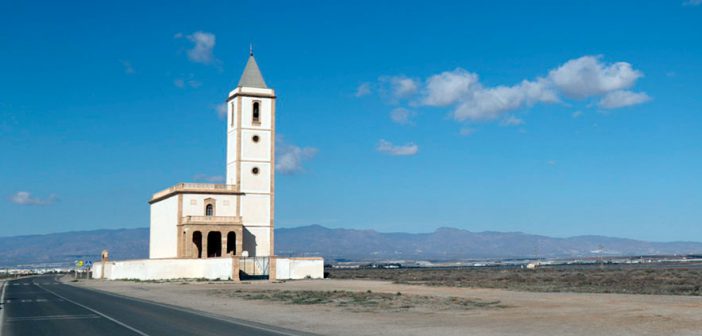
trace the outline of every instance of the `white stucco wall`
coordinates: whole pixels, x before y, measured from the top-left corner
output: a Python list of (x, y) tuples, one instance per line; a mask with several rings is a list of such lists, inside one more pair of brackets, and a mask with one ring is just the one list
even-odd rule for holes
[(236, 183), (236, 179), (237, 167), (236, 162), (237, 140), (237, 131), (233, 130), (228, 132), (227, 139), (227, 158), (226, 184), (235, 185)]
[[(231, 279), (233, 263), (231, 258), (212, 258), (208, 259), (154, 259), (105, 262), (104, 280), (124, 280), (129, 279), (148, 280), (193, 279), (225, 280)], [(322, 279), (324, 275), (324, 258), (276, 258), (276, 279), (282, 280), (293, 279)], [(91, 269), (93, 278), (100, 279), (103, 275), (101, 262), (96, 262)], [(251, 259), (242, 259), (242, 269), (254, 267)]]
[[(243, 249), (249, 252), (249, 256), (270, 256), (270, 227), (245, 226), (244, 244)], [(252, 235), (255, 242), (250, 241), (246, 231), (247, 231)]]
[(236, 210), (238, 198), (236, 195), (206, 194), (191, 194), (183, 193), (183, 209), (182, 216), (205, 216), (205, 205), (204, 200), (210, 198), (215, 199), (215, 216), (236, 216)]
[(177, 230), (178, 196), (175, 195), (150, 205), (150, 231), (149, 258), (172, 258), (177, 257)]
[[(271, 161), (271, 130), (252, 130), (244, 129), (242, 132), (242, 147), (241, 160), (246, 161), (250, 160), (257, 161)], [(253, 139), (254, 135), (259, 137), (259, 141), (255, 142)]]
[(323, 258), (276, 258), (276, 278), (281, 280), (292, 279), (306, 279), (304, 278), (320, 279), (324, 278), (324, 262)]
[(247, 225), (266, 226), (270, 226), (270, 194), (247, 194), (241, 197), (241, 214), (243, 222)]
[[(152, 259), (121, 261), (111, 261), (106, 263), (104, 278), (110, 280), (130, 279), (147, 280), (190, 279), (207, 279), (212, 280), (219, 279), (224, 280), (231, 279), (232, 271), (232, 258), (210, 258), (208, 259)], [(93, 278), (100, 278), (102, 275), (102, 266), (100, 262), (96, 262), (93, 266), (92, 270)]]
[[(241, 176), (241, 191), (245, 193), (247, 192), (260, 193), (270, 193), (270, 162), (242, 162), (241, 167), (242, 171)], [(252, 171), (255, 166), (259, 169), (258, 174), (254, 174)]]

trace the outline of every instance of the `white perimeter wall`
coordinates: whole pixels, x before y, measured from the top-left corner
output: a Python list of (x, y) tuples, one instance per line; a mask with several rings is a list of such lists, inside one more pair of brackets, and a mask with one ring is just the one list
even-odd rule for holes
[[(205, 279), (214, 280), (218, 279), (225, 280), (231, 279), (233, 262), (231, 258), (212, 258), (208, 259), (152, 259), (121, 261), (111, 261), (106, 263), (104, 278), (110, 280), (123, 280), (127, 279), (150, 280), (185, 279)], [(96, 262), (92, 268), (92, 277), (98, 279), (102, 277), (102, 262)]]
[[(231, 279), (233, 263), (232, 258), (212, 258), (208, 259), (152, 259), (105, 262), (105, 268), (104, 279), (113, 280), (124, 280), (129, 279), (148, 280), (193, 279), (226, 280)], [(322, 279), (324, 275), (324, 258), (276, 258), (276, 279), (282, 280), (295, 279)], [(100, 279), (103, 275), (101, 262), (95, 262), (91, 268), (93, 278)]]
[(292, 279), (306, 279), (304, 278), (320, 279), (324, 278), (324, 262), (323, 258), (277, 258), (276, 263), (276, 278), (281, 280)]
[(151, 204), (150, 232), (149, 255), (150, 258), (172, 258), (177, 257), (177, 233), (178, 197), (175, 195), (155, 203)]

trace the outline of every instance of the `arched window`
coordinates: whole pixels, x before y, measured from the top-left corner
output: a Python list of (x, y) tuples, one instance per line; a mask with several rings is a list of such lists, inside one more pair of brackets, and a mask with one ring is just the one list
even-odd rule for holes
[(253, 105), (253, 113), (252, 122), (255, 124), (260, 124), (260, 113), (259, 102), (254, 102)]
[(227, 249), (226, 254), (230, 255), (231, 254), (237, 255), (236, 254), (236, 233), (234, 232), (229, 232), (227, 235)]
[(214, 209), (212, 204), (208, 204), (206, 205), (205, 214), (207, 216), (213, 216), (214, 212)]
[(231, 126), (234, 126), (235, 110), (235, 106), (233, 102), (232, 102), (230, 106), (231, 112), (231, 121), (230, 119)]
[(203, 257), (202, 256), (202, 234), (200, 231), (197, 231), (193, 232), (192, 240), (195, 250), (193, 251), (194, 255), (191, 256), (199, 258)]

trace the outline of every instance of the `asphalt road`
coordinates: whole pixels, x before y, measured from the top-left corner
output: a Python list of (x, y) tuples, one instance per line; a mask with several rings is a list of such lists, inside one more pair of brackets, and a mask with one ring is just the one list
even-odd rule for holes
[(37, 335), (182, 335), (249, 335), (258, 336), (281, 335), (300, 335), (277, 327), (247, 322), (195, 311), (113, 295), (60, 283), (55, 276), (40, 276), (9, 281), (5, 283), (4, 301), (0, 307), (0, 336)]

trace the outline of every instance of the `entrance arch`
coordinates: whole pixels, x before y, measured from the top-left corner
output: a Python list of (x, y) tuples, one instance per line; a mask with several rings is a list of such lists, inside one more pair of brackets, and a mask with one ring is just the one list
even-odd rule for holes
[(195, 248), (193, 257), (200, 258), (202, 258), (202, 233), (199, 231), (194, 231), (193, 234), (192, 238), (192, 242)]
[(229, 232), (227, 235), (227, 248), (226, 252), (228, 255), (232, 254), (236, 255), (236, 233), (234, 232)]
[(216, 231), (208, 232), (207, 241), (207, 258), (214, 257), (221, 257), (222, 251), (222, 236), (221, 232)]

